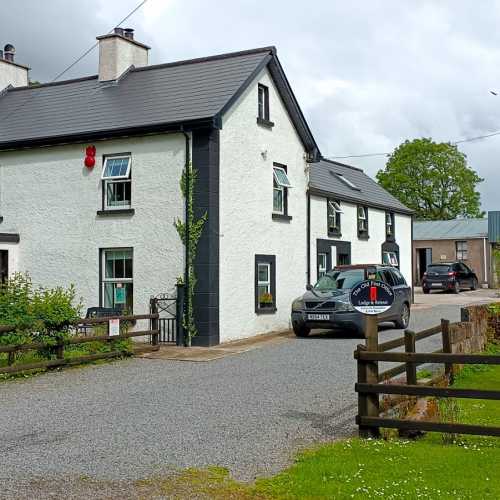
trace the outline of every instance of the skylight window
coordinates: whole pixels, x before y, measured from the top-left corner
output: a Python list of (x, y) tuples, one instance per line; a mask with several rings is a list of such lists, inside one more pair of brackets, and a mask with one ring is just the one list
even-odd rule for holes
[(131, 161), (130, 156), (124, 156), (120, 157), (109, 157), (105, 159), (105, 164), (103, 169), (102, 178), (103, 180), (116, 179), (125, 179), (129, 177)]
[(351, 181), (342, 174), (340, 173), (335, 172), (334, 175), (338, 177), (342, 182), (352, 189), (360, 191), (360, 188), (358, 187)]
[(277, 185), (284, 188), (290, 188), (292, 187), (287, 175), (286, 171), (281, 167), (276, 167), (276, 165), (273, 169), (274, 174), (274, 178)]

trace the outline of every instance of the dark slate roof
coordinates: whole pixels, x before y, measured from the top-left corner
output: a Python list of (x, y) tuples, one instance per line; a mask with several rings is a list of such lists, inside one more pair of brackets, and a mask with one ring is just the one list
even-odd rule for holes
[(277, 59), (274, 46), (252, 50), (140, 68), (132, 68), (116, 82), (99, 82), (97, 76), (31, 87), (11, 88), (0, 95), (0, 149), (11, 149), (22, 146), (101, 137), (132, 131), (140, 132), (166, 129), (173, 124), (192, 124), (201, 122), (220, 123), (220, 113), (226, 110), (267, 64), (281, 93), (288, 94), (283, 98), (307, 150), (315, 148), (315, 143)]
[[(330, 160), (322, 159), (321, 161), (311, 164), (310, 173), (310, 193), (334, 197), (341, 200), (358, 203), (377, 208), (384, 209), (411, 215), (412, 211), (384, 189), (376, 182), (366, 174), (361, 169)], [(336, 174), (339, 174), (353, 184), (357, 189), (349, 186)]]
[(481, 238), (486, 238), (488, 235), (488, 218), (480, 219), (460, 219), (432, 221), (418, 221), (414, 222), (413, 229), (414, 233), (413, 240), (446, 240), (450, 239), (457, 240), (463, 240)]

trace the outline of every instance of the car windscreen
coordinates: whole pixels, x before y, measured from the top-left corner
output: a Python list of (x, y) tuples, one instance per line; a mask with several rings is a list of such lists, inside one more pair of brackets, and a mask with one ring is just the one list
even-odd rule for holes
[(326, 274), (319, 279), (314, 288), (319, 291), (331, 291), (349, 289), (353, 287), (358, 283), (364, 280), (364, 269), (350, 269), (352, 270), (333, 271)]
[(427, 272), (437, 273), (439, 274), (443, 274), (447, 273), (450, 269), (450, 266), (448, 265), (431, 265), (427, 268)]

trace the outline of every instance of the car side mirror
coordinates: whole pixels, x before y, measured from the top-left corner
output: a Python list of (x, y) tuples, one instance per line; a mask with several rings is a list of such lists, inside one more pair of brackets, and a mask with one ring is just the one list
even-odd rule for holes
[(314, 288), (313, 287), (311, 284), (307, 284), (306, 286), (306, 290), (309, 291), (310, 291)]

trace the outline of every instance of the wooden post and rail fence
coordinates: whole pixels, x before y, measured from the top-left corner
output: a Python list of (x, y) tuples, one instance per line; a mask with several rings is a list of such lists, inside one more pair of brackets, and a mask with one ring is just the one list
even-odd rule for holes
[[(106, 335), (77, 335), (51, 343), (34, 342), (25, 344), (0, 346), (0, 354), (7, 354), (7, 366), (0, 367), (0, 374), (12, 374), (29, 370), (75, 365), (98, 360), (120, 357), (124, 355), (124, 350), (119, 350), (85, 355), (72, 358), (64, 358), (64, 352), (66, 347), (93, 342), (110, 342), (138, 337), (150, 336), (151, 344), (147, 346), (141, 346), (137, 351), (155, 351), (159, 349), (159, 341), (158, 314), (144, 314), (142, 315), (102, 317), (96, 318), (83, 318), (72, 324), (75, 328), (104, 324), (108, 324), (108, 331)], [(143, 320), (151, 320), (151, 330), (121, 332), (117, 335), (109, 335), (109, 325), (110, 320), (118, 320), (122, 323)], [(54, 353), (56, 358), (27, 364), (15, 364), (15, 354), (19, 352), (45, 350), (50, 348)], [(16, 331), (14, 327), (5, 326), (0, 326), (0, 335)]]
[[(402, 337), (379, 344), (376, 317), (367, 318), (366, 345), (358, 345), (354, 355), (357, 362), (357, 382), (354, 388), (358, 394), (358, 414), (355, 421), (359, 427), (359, 432), (362, 437), (379, 437), (381, 428), (394, 428), (407, 431), (430, 431), (448, 433), (500, 436), (500, 427), (438, 422), (409, 420), (397, 418), (380, 417), (379, 394), (444, 398), (468, 398), (488, 400), (500, 400), (500, 390), (483, 390), (417, 385), (417, 365), (432, 363), (441, 363), (445, 365), (445, 375), (452, 381), (454, 364), (477, 364), (500, 365), (500, 355), (484, 354), (457, 354), (451, 352), (450, 321), (441, 320), (441, 324), (417, 333), (407, 329)], [(442, 335), (442, 349), (429, 353), (416, 353), (416, 342), (438, 334)], [(378, 362), (398, 362), (404, 363), (379, 374)], [(406, 372), (406, 384), (388, 383), (393, 377)], [(404, 346), (405, 352), (386, 352)]]

